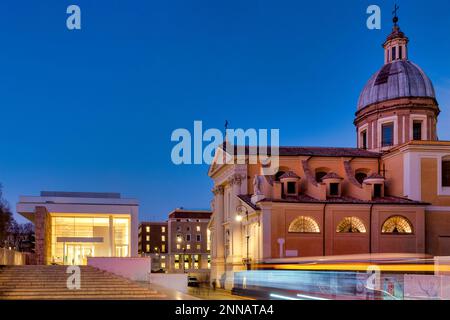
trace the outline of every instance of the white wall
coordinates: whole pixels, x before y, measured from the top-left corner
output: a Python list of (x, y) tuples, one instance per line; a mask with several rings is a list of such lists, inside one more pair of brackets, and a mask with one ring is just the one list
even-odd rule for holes
[(89, 257), (88, 260), (87, 265), (118, 275), (131, 280), (138, 281), (143, 281), (147, 282), (149, 278), (149, 274), (151, 270), (151, 261), (150, 257), (129, 258), (125, 257)]
[(188, 275), (184, 273), (182, 274), (175, 274), (155, 273), (151, 273), (150, 276), (150, 284), (154, 284), (163, 287), (175, 290), (183, 293), (187, 293), (187, 283), (188, 283), (187, 279)]

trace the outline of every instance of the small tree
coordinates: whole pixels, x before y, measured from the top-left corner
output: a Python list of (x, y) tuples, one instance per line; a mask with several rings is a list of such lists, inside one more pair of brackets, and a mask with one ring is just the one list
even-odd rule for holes
[(14, 221), (12, 213), (7, 202), (3, 199), (2, 192), (2, 186), (0, 183), (0, 245), (3, 246), (7, 240), (10, 229)]

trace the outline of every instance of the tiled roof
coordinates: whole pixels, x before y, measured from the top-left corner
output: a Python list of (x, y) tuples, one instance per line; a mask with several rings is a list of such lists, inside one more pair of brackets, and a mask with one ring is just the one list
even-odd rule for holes
[[(290, 203), (317, 203), (340, 204), (382, 204), (405, 205), (428, 205), (428, 203), (417, 201), (412, 200), (405, 198), (391, 196), (387, 196), (368, 201), (345, 196), (339, 197), (332, 197), (326, 200), (319, 200), (303, 194), (296, 197), (290, 197), (286, 199), (271, 199), (267, 198), (260, 201), (263, 202), (267, 202)], [(240, 195), (239, 198), (245, 202), (250, 205), (255, 209), (259, 208), (251, 203), (251, 195)]]
[(282, 176), (281, 174), (280, 179), (289, 178), (295, 178), (299, 179), (300, 178), (297, 174), (292, 171), (289, 171), (285, 172)]
[[(382, 153), (372, 152), (367, 150), (355, 148), (337, 147), (313, 147), (279, 146), (279, 156), (306, 156), (329, 157), (352, 157), (375, 158), (380, 158)], [(252, 147), (246, 146), (245, 149), (246, 155), (250, 154), (255, 155), (258, 153), (257, 147), (251, 146)], [(270, 145), (267, 149), (267, 155), (271, 155)], [(234, 153), (237, 154), (237, 147), (235, 144), (234, 149)]]
[(374, 179), (386, 179), (383, 176), (377, 173), (374, 173), (372, 174), (363, 180)]
[(323, 177), (322, 176), (322, 180), (331, 179), (344, 179), (337, 174), (333, 172), (331, 172), (327, 174)]

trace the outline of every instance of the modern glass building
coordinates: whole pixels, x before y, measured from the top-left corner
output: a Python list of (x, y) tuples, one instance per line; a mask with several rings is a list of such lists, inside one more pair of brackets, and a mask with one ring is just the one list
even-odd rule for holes
[(86, 265), (88, 257), (124, 257), (137, 256), (138, 202), (134, 199), (124, 199), (117, 193), (52, 192), (43, 192), (38, 196), (22, 196), (17, 206), (17, 212), (24, 216), (35, 224), (36, 236), (35, 254), (36, 253), (36, 264)]

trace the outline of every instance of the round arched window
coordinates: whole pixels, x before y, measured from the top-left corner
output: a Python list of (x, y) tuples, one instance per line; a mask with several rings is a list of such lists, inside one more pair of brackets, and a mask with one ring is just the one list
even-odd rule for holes
[(404, 217), (400, 216), (392, 216), (385, 221), (382, 226), (382, 233), (399, 234), (412, 234), (413, 230), (412, 225), (409, 220)]
[(288, 231), (290, 233), (320, 233), (320, 229), (318, 224), (313, 218), (305, 216), (300, 216), (295, 219), (290, 223)]
[(337, 225), (336, 232), (339, 233), (366, 233), (366, 229), (364, 224), (359, 218), (355, 217), (346, 217)]

